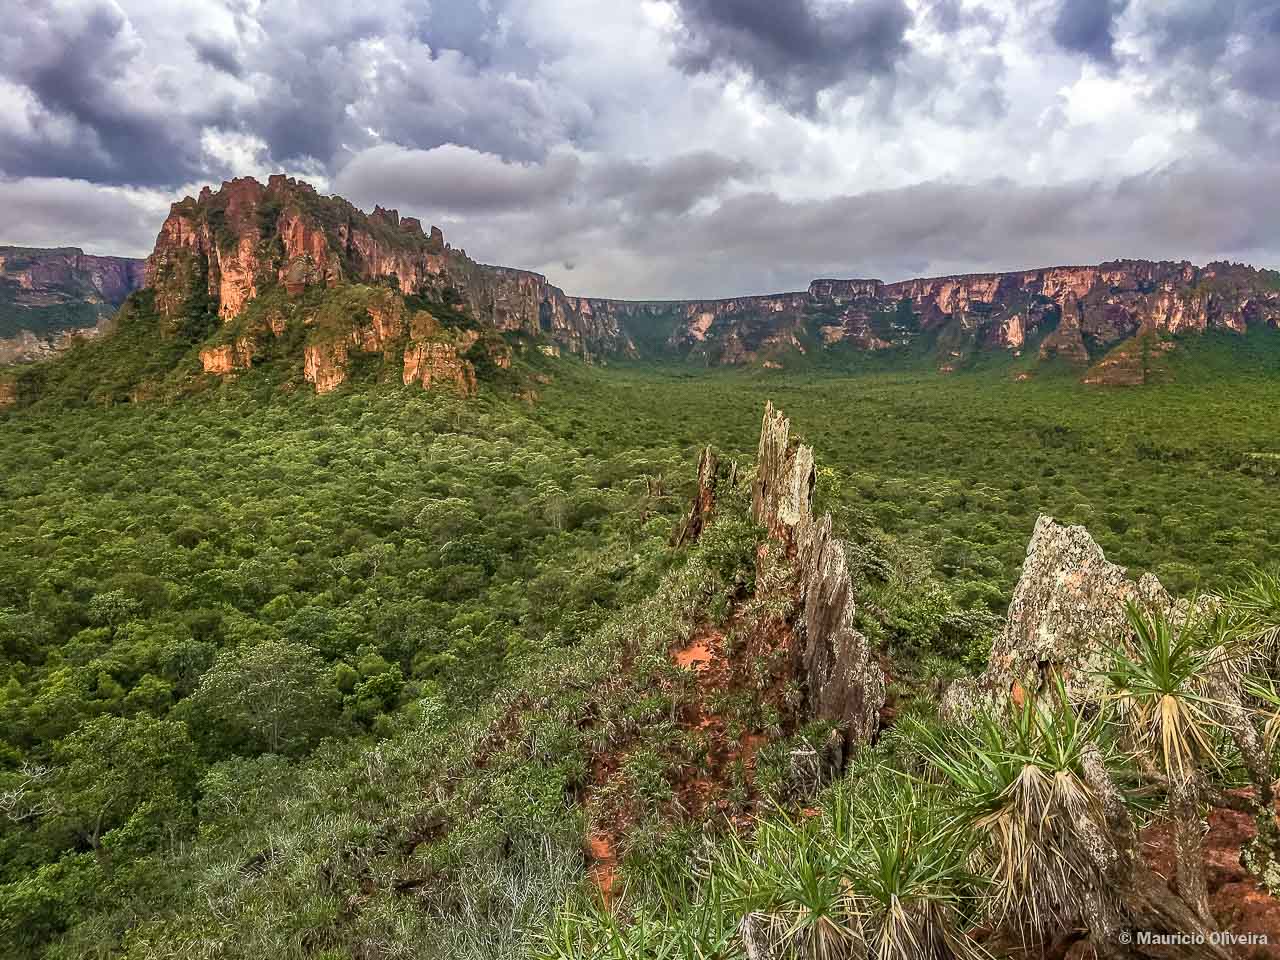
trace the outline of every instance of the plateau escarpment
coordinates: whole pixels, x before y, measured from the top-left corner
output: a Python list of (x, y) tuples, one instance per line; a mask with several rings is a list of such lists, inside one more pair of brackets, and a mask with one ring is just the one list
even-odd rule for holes
[(1083, 267), (1057, 267), (1014, 272), (955, 276), (888, 283), (873, 279), (819, 279), (806, 292), (702, 302), (611, 304), (606, 307), (628, 326), (665, 313), (670, 329), (666, 349), (717, 364), (759, 363), (783, 366), (788, 352), (804, 353), (843, 344), (860, 351), (881, 351), (917, 345), (933, 348), (941, 372), (952, 372), (981, 352), (1004, 352), (1019, 356), (1034, 346), (1038, 360), (1058, 359), (1088, 369), (1088, 383), (1141, 383), (1152, 369), (1140, 361), (1168, 350), (1168, 338), (1217, 330), (1242, 333), (1253, 327), (1280, 327), (1280, 273), (1225, 262), (1198, 267), (1189, 263), (1128, 260)]
[(307, 184), (278, 174), (263, 184), (251, 178), (235, 179), (174, 204), (145, 263), (87, 256), (77, 250), (39, 251), (0, 247), (0, 306), (53, 310), (41, 331), (15, 327), (11, 341), (0, 340), (0, 362), (43, 358), (103, 329), (106, 316), (142, 283), (147, 289), (139, 308), (119, 316), (145, 319), (158, 338), (170, 340), (165, 362), (138, 361), (151, 385), (113, 388), (117, 396), (155, 396), (154, 383), (174, 369), (229, 378), (269, 360), (288, 360), (291, 376), (324, 393), (376, 369), (374, 378), (473, 393), (484, 369), (510, 369), (514, 352), (577, 356), (589, 362), (620, 358), (676, 359), (707, 365), (755, 365), (779, 369), (828, 355), (875, 354), (887, 361), (931, 362), (943, 374), (963, 369), (985, 355), (1015, 357), (1018, 380), (1031, 377), (1041, 362), (1076, 370), (1085, 384), (1140, 385), (1163, 376), (1179, 339), (1212, 331), (1242, 334), (1256, 328), (1280, 328), (1280, 273), (1229, 263), (1115, 261), (1096, 266), (1064, 267), (886, 282), (876, 279), (818, 279), (804, 291), (716, 300), (632, 301), (570, 296), (535, 272), (478, 263), (446, 242), (440, 230), (378, 206), (368, 214), (337, 196), (324, 196)]
[(77, 248), (48, 249), (2, 246), (0, 250), (0, 364), (35, 361), (56, 353), (74, 338), (99, 336), (106, 322), (129, 294), (143, 284), (143, 260), (89, 255)]

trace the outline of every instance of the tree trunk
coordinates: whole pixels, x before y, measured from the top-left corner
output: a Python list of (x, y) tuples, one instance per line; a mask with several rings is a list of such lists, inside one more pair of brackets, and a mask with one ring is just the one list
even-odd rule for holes
[(1196, 776), (1191, 773), (1182, 773), (1171, 777), (1168, 800), (1174, 821), (1174, 846), (1178, 891), (1205, 923), (1213, 924), (1214, 920), (1209, 905), (1203, 847), (1203, 831), (1200, 813), (1200, 792)]

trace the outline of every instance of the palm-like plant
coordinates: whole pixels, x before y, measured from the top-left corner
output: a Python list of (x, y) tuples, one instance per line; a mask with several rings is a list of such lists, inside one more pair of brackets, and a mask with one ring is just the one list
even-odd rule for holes
[(981, 715), (974, 730), (953, 731), (947, 736), (917, 721), (913, 730), (931, 764), (949, 788), (957, 816), (982, 839), (983, 865), (993, 882), (991, 907), (995, 919), (1038, 941), (1080, 925), (1085, 915), (1098, 912), (1107, 888), (1097, 854), (1099, 838), (1105, 834), (1101, 805), (1084, 773), (1084, 750), (1096, 741), (1098, 722), (1084, 722), (1067, 704), (1062, 694), (1057, 705), (1048, 709), (1028, 702), (1007, 719)]
[[(1132, 637), (1126, 646), (1113, 648), (1108, 697), (1112, 718), (1123, 727), (1127, 744), (1134, 750), (1142, 764), (1155, 767), (1154, 772), (1165, 780), (1170, 811), (1174, 820), (1177, 879), (1180, 893), (1205, 921), (1211, 921), (1204, 865), (1200, 808), (1205, 789), (1205, 767), (1220, 765), (1219, 744), (1225, 727), (1221, 719), (1225, 701), (1212, 696), (1230, 686), (1234, 672), (1231, 666), (1232, 656), (1224, 645), (1205, 643), (1205, 622), (1191, 611), (1177, 623), (1168, 613), (1143, 611), (1131, 604), (1127, 611)], [(1194, 612), (1198, 605), (1193, 599), (1189, 609)]]
[(1280, 571), (1266, 571), (1256, 570), (1245, 576), (1244, 581), (1226, 594), (1225, 603), (1237, 630), (1250, 644), (1269, 670), (1275, 667), (1280, 651)]
[(830, 793), (820, 817), (795, 819), (780, 810), (762, 823), (753, 842), (736, 841), (717, 868), (727, 880), (728, 898), (746, 918), (742, 933), (749, 957), (782, 956), (818, 960), (923, 960), (978, 960), (986, 953), (963, 932), (967, 917), (972, 914), (980, 883), (967, 869), (972, 842), (966, 831), (959, 831), (931, 785), (914, 783), (901, 775), (883, 770), (858, 782), (846, 781)]

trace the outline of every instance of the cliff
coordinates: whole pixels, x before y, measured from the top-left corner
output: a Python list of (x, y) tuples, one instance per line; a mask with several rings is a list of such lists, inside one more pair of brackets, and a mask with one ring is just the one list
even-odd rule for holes
[(143, 280), (143, 260), (89, 255), (77, 248), (46, 249), (6, 246), (0, 248), (0, 365), (42, 359), (60, 351), (78, 337), (95, 337), (103, 331), (109, 318), (131, 292), (141, 287)]
[(350, 283), (388, 282), (406, 296), (422, 296), (450, 304), (490, 329), (545, 337), (585, 358), (633, 352), (630, 342), (608, 313), (595, 314), (587, 302), (568, 297), (538, 273), (479, 264), (445, 242), (438, 227), (425, 233), (419, 221), (379, 207), (368, 215), (341, 198), (321, 196), (309, 185), (277, 174), (264, 185), (251, 178), (235, 179), (174, 204), (146, 264), (146, 284), (155, 291), (157, 310), (171, 324), (193, 311), (211, 309), (225, 324), (236, 320), (261, 293), (278, 285), (294, 297), (314, 288), (331, 288)]
[(1006, 352), (1016, 355), (1035, 344), (1039, 360), (1059, 359), (1088, 370), (1087, 383), (1139, 383), (1150, 370), (1134, 359), (1167, 352), (1169, 338), (1220, 330), (1240, 334), (1252, 327), (1280, 327), (1280, 273), (1223, 262), (1200, 267), (1189, 263), (1124, 260), (1094, 266), (1045, 268), (1018, 272), (965, 275), (887, 283), (874, 279), (816, 279), (806, 292), (713, 301), (658, 304), (598, 302), (630, 327), (649, 318), (664, 314), (671, 327), (666, 350), (714, 363), (777, 365), (788, 353), (845, 344), (857, 350), (878, 351), (921, 343), (932, 345), (941, 371), (949, 373), (980, 352)]

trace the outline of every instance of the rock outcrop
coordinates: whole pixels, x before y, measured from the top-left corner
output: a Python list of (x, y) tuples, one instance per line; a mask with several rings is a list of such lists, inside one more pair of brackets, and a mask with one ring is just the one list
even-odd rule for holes
[(379, 207), (368, 215), (340, 198), (322, 196), (307, 184), (277, 174), (264, 185), (251, 178), (235, 179), (174, 204), (146, 264), (146, 283), (155, 290), (158, 311), (170, 322), (208, 302), (225, 322), (234, 321), (263, 290), (278, 284), (295, 297), (310, 288), (376, 281), (390, 282), (405, 295), (422, 295), (456, 306), (482, 324), (498, 330), (543, 336), (586, 358), (634, 352), (633, 345), (608, 311), (596, 313), (589, 302), (568, 297), (537, 273), (478, 264), (446, 243), (437, 227), (425, 234), (419, 221)]
[(688, 516), (673, 538), (673, 543), (677, 548), (697, 541), (714, 513), (722, 483), (729, 490), (737, 484), (737, 462), (723, 463), (713, 448), (707, 445), (700, 455), (698, 470), (698, 487)]
[(143, 283), (143, 260), (89, 255), (77, 248), (46, 249), (0, 246), (0, 365), (43, 360), (67, 349), (79, 339), (91, 339), (101, 335), (118, 306)]
[(961, 681), (951, 686), (943, 702), (943, 714), (956, 718), (967, 716), (978, 706), (1012, 698), (1015, 702), (1050, 695), (1060, 680), (1071, 698), (1096, 699), (1101, 692), (1102, 674), (1109, 662), (1110, 650), (1128, 636), (1127, 606), (1168, 613), (1176, 604), (1154, 575), (1147, 573), (1134, 582), (1123, 568), (1107, 561), (1102, 550), (1083, 526), (1065, 526), (1043, 514), (1037, 521), (1002, 632), (993, 643), (986, 671), (975, 681)]
[(769, 403), (764, 414), (752, 492), (752, 509), (755, 520), (768, 532), (768, 543), (758, 556), (761, 566), (783, 562), (794, 565), (798, 582), (798, 612), (794, 626), (796, 642), (792, 650), (797, 676), (802, 679), (809, 714), (832, 722), (843, 732), (847, 745), (868, 744), (877, 730), (879, 714), (885, 700), (885, 678), (866, 638), (853, 627), (854, 606), (844, 544), (832, 535), (831, 516), (813, 517), (812, 506), (815, 476), (813, 449), (792, 439), (790, 422)]

